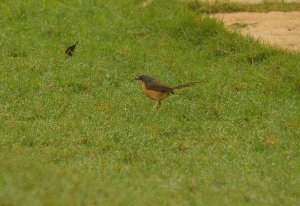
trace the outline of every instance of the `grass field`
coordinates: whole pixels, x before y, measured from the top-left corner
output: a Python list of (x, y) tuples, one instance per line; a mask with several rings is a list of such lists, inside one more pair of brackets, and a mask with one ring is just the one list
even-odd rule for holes
[[(159, 0), (144, 8), (140, 8), (141, 1), (121, 0), (117, 1), (75, 0), (64, 1), (52, 0), (32, 1), (5, 0), (0, 2), (0, 61), (0, 119), (0, 205), (202, 205), (298, 205), (300, 197), (300, 55), (263, 45), (253, 40), (225, 30), (222, 23), (203, 16), (182, 2)], [(157, 112), (152, 109), (154, 102), (143, 95), (139, 83), (132, 78), (144, 73), (149, 74), (171, 85), (200, 80), (201, 84), (181, 90), (163, 102), (161, 110)], [(73, 58), (65, 59), (64, 50), (79, 39), (79, 43)]]

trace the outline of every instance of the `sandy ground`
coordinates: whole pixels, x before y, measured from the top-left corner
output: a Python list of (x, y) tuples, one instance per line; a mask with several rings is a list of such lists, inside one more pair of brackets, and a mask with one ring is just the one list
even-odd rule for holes
[(243, 3), (252, 4), (256, 3), (271, 2), (280, 2), (291, 3), (293, 2), (300, 3), (300, 0), (201, 0), (199, 1), (205, 2), (209, 2), (213, 3), (220, 2), (234, 2)]
[(283, 47), (293, 51), (300, 51), (300, 13), (298, 10), (293, 12), (272, 12), (266, 13), (246, 12), (214, 14), (215, 17), (224, 21), (226, 26), (230, 29), (238, 30), (244, 35), (250, 35), (257, 39), (261, 40), (263, 42)]
[[(257, 39), (261, 40), (262, 42), (267, 43), (289, 49), (290, 50), (300, 52), (300, 12), (293, 11), (295, 12), (276, 12), (260, 13), (252, 12), (224, 13), (214, 15), (215, 17), (224, 21), (227, 28), (232, 29), (239, 31), (244, 35), (250, 35)], [(282, 2), (289, 3), (291, 2), (300, 3), (300, 0), (200, 0), (198, 1), (215, 3), (226, 2), (236, 2), (248, 4), (251, 4), (267, 2)]]

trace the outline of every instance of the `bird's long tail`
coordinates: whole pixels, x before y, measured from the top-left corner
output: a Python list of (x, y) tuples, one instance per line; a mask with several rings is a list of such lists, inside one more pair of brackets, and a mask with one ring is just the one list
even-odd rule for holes
[(174, 90), (180, 89), (185, 87), (189, 87), (201, 82), (197, 81), (193, 81), (195, 82), (191, 82), (179, 85), (172, 88)]

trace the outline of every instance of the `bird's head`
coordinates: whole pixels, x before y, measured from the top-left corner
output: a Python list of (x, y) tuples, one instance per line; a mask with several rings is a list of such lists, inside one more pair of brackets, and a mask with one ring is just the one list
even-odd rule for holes
[(139, 80), (146, 83), (154, 81), (154, 78), (150, 77), (152, 76), (146, 75), (141, 75), (137, 77), (136, 76), (135, 80)]

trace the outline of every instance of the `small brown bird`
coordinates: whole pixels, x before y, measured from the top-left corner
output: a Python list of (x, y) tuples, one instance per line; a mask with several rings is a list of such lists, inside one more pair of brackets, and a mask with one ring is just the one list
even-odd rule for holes
[(167, 85), (156, 80), (150, 76), (148, 75), (141, 75), (137, 77), (134, 79), (140, 81), (142, 85), (143, 91), (148, 97), (156, 101), (155, 107), (158, 109), (159, 109), (161, 105), (161, 101), (166, 98), (171, 94), (174, 94), (174, 91), (182, 88), (191, 86), (200, 82), (191, 82), (183, 84), (173, 87)]
[(71, 57), (73, 54), (75, 50), (76, 46), (79, 42), (78, 40), (74, 45), (71, 46), (66, 49), (65, 54)]

